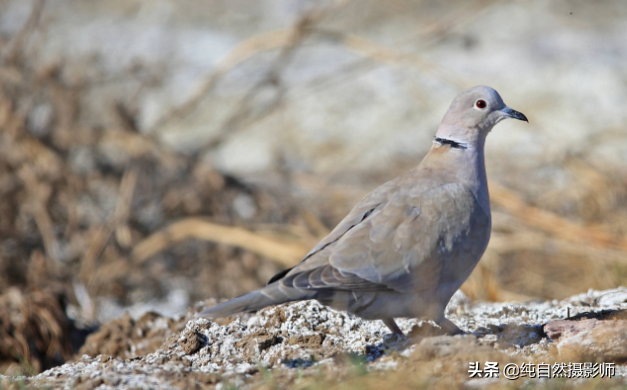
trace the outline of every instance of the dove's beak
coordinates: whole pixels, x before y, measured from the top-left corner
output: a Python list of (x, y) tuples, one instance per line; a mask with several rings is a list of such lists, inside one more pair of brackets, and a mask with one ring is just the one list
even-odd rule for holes
[(506, 107), (501, 110), (500, 110), (505, 116), (506, 117), (512, 118), (529, 122), (526, 116), (522, 113), (518, 111), (512, 109), (508, 107)]

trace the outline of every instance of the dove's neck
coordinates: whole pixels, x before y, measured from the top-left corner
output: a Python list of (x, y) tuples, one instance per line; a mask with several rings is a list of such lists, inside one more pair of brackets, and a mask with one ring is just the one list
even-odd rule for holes
[(475, 132), (476, 136), (470, 137), (461, 137), (457, 138), (449, 136), (444, 132), (438, 131), (433, 142), (433, 146), (429, 154), (447, 166), (449, 171), (457, 182), (463, 183), (473, 192), (480, 203), (485, 210), (489, 212), (489, 198), (484, 156), (485, 136), (482, 132)]

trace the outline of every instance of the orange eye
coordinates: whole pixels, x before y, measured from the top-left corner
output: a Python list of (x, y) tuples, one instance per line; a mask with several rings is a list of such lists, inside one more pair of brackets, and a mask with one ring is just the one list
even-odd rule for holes
[(487, 107), (487, 104), (485, 100), (481, 99), (480, 99), (476, 101), (475, 106), (480, 109), (483, 109)]

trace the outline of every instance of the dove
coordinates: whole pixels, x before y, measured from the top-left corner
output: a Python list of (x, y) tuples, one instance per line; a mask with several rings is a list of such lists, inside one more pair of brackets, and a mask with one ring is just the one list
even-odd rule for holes
[(488, 86), (476, 86), (461, 93), (454, 99), (436, 132), (432, 147), (417, 167), (383, 184), (364, 197), (335, 228), (308, 253), (299, 264), (272, 277), (265, 287), (207, 309), (196, 315), (211, 319), (233, 315), (238, 312), (258, 310), (271, 305), (313, 299), (336, 310), (342, 310), (368, 320), (382, 320), (393, 333), (403, 335), (394, 318), (405, 317), (431, 319), (449, 334), (464, 333), (444, 315), (446, 305), (474, 269), (487, 247), (491, 230), (491, 215), (484, 157), (485, 138), (495, 125), (507, 117), (529, 122), (525, 115), (506, 106), (498, 92)]

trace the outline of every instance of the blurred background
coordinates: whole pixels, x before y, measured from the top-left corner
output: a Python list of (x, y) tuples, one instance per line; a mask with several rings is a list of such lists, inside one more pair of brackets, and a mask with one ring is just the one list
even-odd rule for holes
[(496, 88), (508, 105), (526, 114), (531, 123), (501, 122), (487, 140), (487, 165), (493, 211), (493, 233), (488, 251), (462, 290), (473, 300), (512, 301), (562, 298), (592, 289), (605, 289), (627, 284), (627, 3), (623, 1), (466, 0), (318, 1), (295, 0), (139, 1), (2, 0), (0, 12), (0, 373), (37, 372), (72, 358), (89, 332), (127, 312), (135, 319), (150, 310), (168, 316), (180, 314), (199, 300), (229, 298), (262, 286), (275, 273), (294, 264), (370, 190), (416, 165), (430, 148), (434, 132), (455, 94), (480, 83)]

